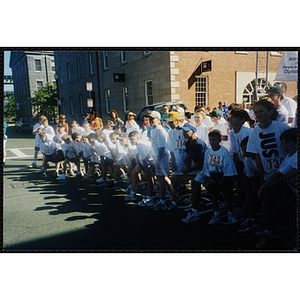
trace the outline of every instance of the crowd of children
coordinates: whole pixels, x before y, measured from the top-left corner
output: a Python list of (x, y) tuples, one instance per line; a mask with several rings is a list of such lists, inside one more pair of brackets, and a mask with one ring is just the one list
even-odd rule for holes
[[(285, 83), (277, 83), (268, 91), (268, 98), (251, 102), (250, 110), (237, 103), (229, 105), (221, 103), (208, 114), (209, 108), (196, 106), (193, 116), (180, 108), (171, 112), (166, 105), (162, 115), (157, 111), (149, 111), (144, 117), (143, 129), (139, 127), (134, 119), (135, 114), (130, 111), (124, 123), (113, 109), (104, 129), (95, 112), (89, 123), (86, 117), (82, 128), (76, 121), (72, 121), (70, 131), (65, 120), (65, 116), (61, 115), (55, 133), (50, 130), (46, 118), (42, 115), (33, 130), (36, 137), (34, 160), (32, 166), (36, 167), (37, 154), (39, 150), (43, 153), (43, 166), (40, 172), (47, 177), (47, 162), (55, 163), (56, 170), (54, 176), (59, 180), (66, 180), (67, 165), (74, 176), (73, 163), (76, 167), (77, 175), (84, 181), (89, 181), (89, 176), (96, 171), (100, 176), (95, 185), (109, 189), (118, 189), (119, 178), (130, 182), (126, 190), (125, 202), (138, 200), (138, 205), (151, 207), (155, 210), (165, 210), (166, 214), (174, 214), (181, 208), (189, 208), (186, 217), (180, 220), (185, 223), (199, 222), (202, 210), (208, 205), (203, 194), (208, 197), (212, 206), (212, 215), (209, 224), (215, 226), (224, 222), (222, 217), (226, 216), (226, 223), (240, 222), (238, 232), (244, 232), (251, 229), (261, 236), (256, 248), (269, 248), (274, 244), (274, 231), (280, 220), (276, 211), (278, 203), (288, 212), (289, 226), (294, 230), (296, 226), (297, 127), (296, 110), (290, 112), (293, 106), (284, 93)], [(191, 182), (191, 198), (184, 197), (179, 192), (187, 182)], [(140, 200), (137, 195), (137, 191), (144, 182), (147, 194)], [(289, 103), (289, 112), (285, 112), (284, 103)], [(81, 159), (85, 166), (81, 170)], [(109, 174), (112, 180), (108, 181)], [(293, 246), (296, 247), (295, 238)]]

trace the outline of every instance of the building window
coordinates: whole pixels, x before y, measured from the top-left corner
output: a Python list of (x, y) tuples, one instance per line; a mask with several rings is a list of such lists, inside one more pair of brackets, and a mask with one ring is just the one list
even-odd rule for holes
[(67, 63), (67, 68), (68, 82), (71, 82), (71, 74), (70, 65), (71, 64)]
[(121, 51), (121, 62), (122, 64), (127, 63), (127, 51)]
[(207, 105), (207, 77), (202, 76), (200, 77), (196, 77), (195, 92), (195, 105), (201, 105), (199, 106)]
[(40, 91), (42, 89), (43, 85), (43, 81), (37, 81), (36, 83), (36, 87), (37, 91)]
[(148, 56), (151, 55), (151, 51), (144, 51), (143, 54), (144, 56)]
[(52, 72), (55, 72), (55, 64), (54, 60), (51, 60), (51, 68)]
[[(256, 99), (255, 88), (256, 84), (256, 80), (255, 79), (248, 83), (247, 86), (244, 88), (243, 93), (243, 102), (246, 103), (247, 106), (250, 107), (251, 101), (252, 100)], [(266, 80), (262, 78), (258, 78), (257, 85), (257, 94), (258, 100), (263, 97), (267, 96), (267, 90), (272, 86), (268, 81), (268, 84), (266, 84)]]
[(82, 115), (84, 111), (83, 106), (83, 97), (81, 93), (79, 96), (79, 102), (80, 112)]
[(111, 102), (110, 93), (110, 89), (108, 89), (105, 91), (106, 101), (107, 113), (110, 113), (111, 109), (110, 106)]
[(108, 51), (104, 51), (103, 54), (104, 68), (104, 70), (107, 70), (108, 68)]
[(41, 71), (41, 60), (35, 60), (35, 71)]
[(93, 70), (92, 57), (92, 52), (89, 52), (89, 69), (90, 75), (93, 75), (94, 74)]
[(71, 116), (74, 116), (73, 105), (72, 98), (70, 95), (69, 99), (70, 103), (70, 112)]
[(152, 80), (148, 81), (146, 81), (145, 84), (145, 89), (146, 101), (146, 105), (152, 105), (153, 103), (152, 85)]
[(129, 101), (128, 86), (123, 86), (123, 98), (124, 108), (124, 112), (129, 112)]
[(82, 78), (81, 77), (81, 67), (80, 58), (77, 58), (77, 71), (78, 79)]

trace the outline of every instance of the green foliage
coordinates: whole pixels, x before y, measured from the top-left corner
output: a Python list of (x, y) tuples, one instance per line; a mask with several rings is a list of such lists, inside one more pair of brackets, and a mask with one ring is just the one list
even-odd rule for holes
[(13, 94), (4, 98), (4, 101), (8, 101), (4, 109), (4, 114), (6, 118), (11, 118), (16, 117), (16, 111), (15, 98), (14, 94)]
[(56, 84), (54, 83), (48, 82), (41, 90), (37, 91), (35, 91), (35, 96), (32, 98), (30, 98), (31, 104), (32, 102), (33, 111), (39, 115), (45, 115), (48, 119), (49, 121), (53, 121), (54, 115), (58, 113), (57, 100), (57, 91)]

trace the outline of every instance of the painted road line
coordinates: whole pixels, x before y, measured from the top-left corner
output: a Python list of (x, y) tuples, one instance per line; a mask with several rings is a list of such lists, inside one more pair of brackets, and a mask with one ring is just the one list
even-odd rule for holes
[(18, 156), (16, 157), (28, 157), (28, 155), (27, 155), (18, 149), (10, 149), (10, 151), (16, 155)]

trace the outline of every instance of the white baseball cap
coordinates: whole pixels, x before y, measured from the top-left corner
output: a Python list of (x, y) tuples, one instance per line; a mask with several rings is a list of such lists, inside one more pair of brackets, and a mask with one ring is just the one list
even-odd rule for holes
[(148, 117), (161, 119), (161, 114), (157, 111), (151, 111), (151, 113), (147, 115)]

